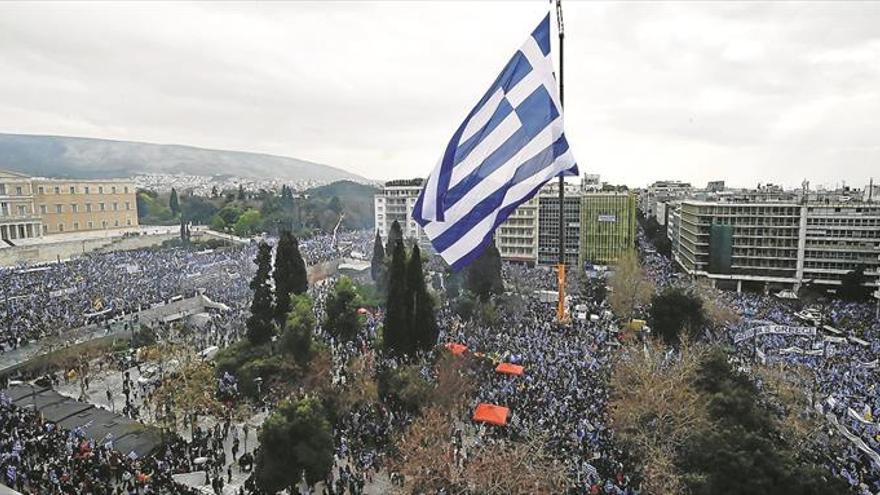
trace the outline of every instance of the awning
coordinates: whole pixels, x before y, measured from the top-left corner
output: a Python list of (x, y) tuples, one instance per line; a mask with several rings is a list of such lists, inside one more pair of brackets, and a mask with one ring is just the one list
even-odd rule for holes
[(467, 346), (457, 343), (448, 343), (444, 346), (450, 350), (453, 355), (462, 355), (467, 350)]
[(509, 409), (506, 407), (484, 403), (482, 403), (477, 406), (473, 416), (473, 421), (478, 422), (482, 422), (499, 426), (504, 426), (507, 424), (507, 420), (509, 413)]
[(497, 373), (520, 376), (524, 374), (524, 370), (523, 366), (518, 365), (510, 363), (501, 363), (494, 369)]

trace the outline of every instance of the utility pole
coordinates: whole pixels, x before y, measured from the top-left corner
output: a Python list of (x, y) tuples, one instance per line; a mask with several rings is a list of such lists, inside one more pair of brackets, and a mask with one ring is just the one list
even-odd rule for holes
[[(562, 322), (565, 318), (565, 224), (564, 212), (565, 192), (565, 184), (564, 175), (560, 173), (558, 182), (559, 218), (559, 231), (558, 292), (557, 320)], [(564, 64), (564, 30), (561, 0), (556, 0), (556, 6), (559, 42), (559, 97), (560, 105), (563, 105), (564, 99)]]

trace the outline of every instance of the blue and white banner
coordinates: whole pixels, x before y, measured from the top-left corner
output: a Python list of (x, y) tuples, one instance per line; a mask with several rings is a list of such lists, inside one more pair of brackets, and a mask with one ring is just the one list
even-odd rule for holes
[(413, 211), (413, 217), (423, 228), (438, 254), (456, 270), (470, 263), (482, 252), (491, 240), (493, 232), (511, 213), (515, 208), (535, 195), (546, 182), (559, 175), (578, 175), (578, 169), (563, 132), (563, 118), (550, 50), (550, 18), (548, 14), (513, 56), (485, 94), (454, 133), (441, 158), (426, 182)]

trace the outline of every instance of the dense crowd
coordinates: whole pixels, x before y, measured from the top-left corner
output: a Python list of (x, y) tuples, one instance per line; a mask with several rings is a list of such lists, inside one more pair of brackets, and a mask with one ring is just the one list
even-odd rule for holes
[[(880, 494), (880, 424), (876, 415), (880, 412), (880, 381), (878, 361), (880, 354), (880, 323), (871, 304), (848, 302), (830, 299), (820, 301), (810, 308), (817, 318), (811, 318), (802, 312), (804, 304), (796, 300), (782, 299), (770, 294), (710, 290), (711, 295), (734, 310), (742, 318), (726, 330), (734, 352), (732, 358), (741, 363), (783, 364), (808, 370), (813, 389), (803, 391), (810, 395), (814, 408), (824, 415), (826, 444), (816, 451), (817, 460), (826, 464), (832, 472), (844, 479), (861, 495)], [(687, 283), (687, 278), (677, 273), (669, 259), (648, 249), (647, 241), (641, 236), (644, 267), (658, 287)], [(813, 329), (812, 335), (787, 335), (770, 333), (740, 340), (734, 336), (768, 325)]]
[[(198, 349), (227, 346), (243, 336), (251, 294), (248, 284), (253, 275), (256, 248), (254, 243), (245, 246), (198, 250), (180, 247), (94, 254), (67, 262), (29, 268), (4, 269), (0, 274), (9, 297), (0, 302), (0, 316), (4, 317), (0, 340), (0, 352), (92, 323), (90, 319), (100, 320), (103, 326), (117, 321), (135, 321), (127, 317), (141, 309), (164, 303), (176, 297), (202, 293), (225, 309), (208, 311), (194, 326), (157, 321), (152, 329), (160, 341), (174, 341)], [(129, 458), (112, 449), (112, 443), (100, 445), (86, 437), (83, 429), (65, 431), (25, 409), (14, 406), (5, 396), (0, 399), (0, 482), (28, 494), (181, 494), (196, 493), (172, 481), (172, 474), (202, 470), (215, 493), (222, 493), (224, 481), (231, 480), (233, 472), (252, 472), (253, 456), (239, 445), (249, 433), (226, 419), (205, 431), (192, 418), (190, 440), (177, 437), (155, 455), (145, 459)], [(164, 411), (150, 409), (155, 381), (137, 381), (129, 375), (136, 365), (133, 359), (120, 360), (109, 355), (92, 365), (115, 367), (123, 386), (120, 398), (106, 389), (108, 406), (130, 418), (156, 422)], [(369, 232), (347, 232), (337, 236), (325, 235), (301, 241), (301, 252), (309, 265), (365, 250), (372, 240)], [(55, 384), (69, 379), (67, 369), (45, 378)], [(356, 480), (350, 468), (339, 470), (340, 479)], [(247, 481), (247, 493), (256, 493), (252, 478)], [(82, 377), (82, 388), (88, 390), (90, 381)], [(253, 446), (256, 431), (250, 431)]]

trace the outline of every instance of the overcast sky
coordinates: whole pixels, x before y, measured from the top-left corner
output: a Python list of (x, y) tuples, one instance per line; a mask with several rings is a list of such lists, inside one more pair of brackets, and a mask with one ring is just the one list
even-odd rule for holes
[[(279, 154), (325, 163), (378, 179), (427, 175), (454, 130), (547, 10), (546, 1), (513, 2), (257, 3), (0, 3), (0, 132), (66, 135), (178, 144)], [(566, 133), (582, 172), (600, 173), (604, 180), (636, 186), (667, 178), (689, 180), (700, 186), (715, 178), (746, 187), (768, 181), (795, 187), (806, 177), (815, 184), (865, 185), (870, 175), (880, 176), (880, 2), (667, 3), (565, 1), (565, 81)]]

